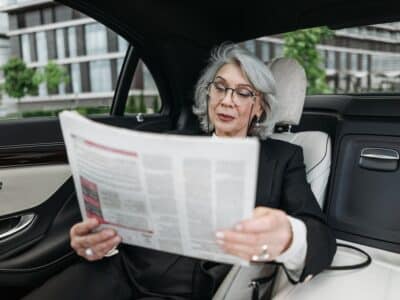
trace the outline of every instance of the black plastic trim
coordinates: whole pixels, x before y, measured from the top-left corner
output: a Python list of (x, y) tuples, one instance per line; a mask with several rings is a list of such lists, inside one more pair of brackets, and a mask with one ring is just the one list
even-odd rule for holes
[(307, 96), (304, 108), (305, 112), (314, 111), (337, 113), (343, 117), (380, 117), (389, 118), (400, 117), (400, 95), (365, 95), (329, 95)]
[(132, 45), (129, 45), (118, 79), (115, 91), (111, 108), (111, 115), (118, 116), (122, 116), (124, 113), (125, 107), (132, 82), (139, 60), (139, 57), (135, 49)]

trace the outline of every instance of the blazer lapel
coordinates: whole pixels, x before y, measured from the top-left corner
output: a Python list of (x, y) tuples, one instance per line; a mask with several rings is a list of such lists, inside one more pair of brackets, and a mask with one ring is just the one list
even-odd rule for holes
[(260, 148), (259, 163), (258, 174), (256, 198), (256, 206), (260, 206), (260, 205), (264, 206), (268, 205), (269, 206), (274, 206), (274, 203), (270, 201), (272, 193), (274, 177), (277, 162), (276, 159), (272, 159), (267, 150), (266, 143), (261, 141)]

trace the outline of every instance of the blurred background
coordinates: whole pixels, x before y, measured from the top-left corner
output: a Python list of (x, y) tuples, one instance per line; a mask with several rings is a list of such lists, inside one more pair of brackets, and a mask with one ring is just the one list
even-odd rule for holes
[[(0, 0), (0, 119), (10, 119), (41, 116), (56, 116), (58, 112), (64, 109), (76, 109), (84, 114), (98, 114), (109, 113), (112, 98), (117, 79), (128, 45), (126, 41), (112, 31), (88, 17), (70, 8), (51, 1), (39, 0)], [(400, 22), (349, 28), (333, 31), (325, 27), (308, 29), (246, 41), (241, 44), (267, 63), (274, 57), (287, 56), (295, 58), (305, 67), (308, 79), (308, 94), (381, 93), (400, 92)], [(144, 64), (140, 62), (133, 80), (125, 113), (155, 113), (159, 111), (161, 104), (157, 89), (150, 73)]]

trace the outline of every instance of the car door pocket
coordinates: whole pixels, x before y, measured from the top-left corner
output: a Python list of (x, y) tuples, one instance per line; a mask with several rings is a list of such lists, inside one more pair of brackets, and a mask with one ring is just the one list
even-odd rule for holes
[(5, 219), (1, 219), (0, 222), (0, 240), (2, 240), (11, 237), (16, 234), (27, 228), (31, 225), (32, 225), (35, 219), (35, 214), (26, 214), (26, 215), (10, 217)]
[(383, 171), (393, 171), (397, 170), (398, 166), (399, 158), (399, 154), (396, 150), (385, 148), (368, 148), (370, 147), (361, 149), (359, 163), (359, 167), (372, 170)]

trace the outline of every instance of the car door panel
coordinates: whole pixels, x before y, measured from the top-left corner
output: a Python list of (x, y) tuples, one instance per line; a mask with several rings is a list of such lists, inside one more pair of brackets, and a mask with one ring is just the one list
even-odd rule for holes
[[(9, 299), (17, 299), (31, 289), (38, 286), (53, 274), (61, 270), (72, 263), (77, 259), (69, 245), (69, 238), (68, 234), (70, 225), (80, 220), (80, 216), (73, 188), (72, 180), (70, 180), (59, 190), (44, 204), (33, 210), (39, 217), (35, 225), (11, 240), (3, 241), (3, 244), (16, 246), (4, 254), (6, 255), (0, 259), (0, 280), (1, 286), (0, 290), (2, 293), (7, 292)], [(54, 214), (45, 213), (53, 208)], [(0, 243), (0, 248), (3, 249), (3, 245)]]
[[(399, 209), (397, 198), (398, 191), (400, 142), (399, 138), (400, 126), (397, 120), (400, 116), (400, 103), (395, 96), (387, 95), (370, 95), (366, 96), (356, 95), (334, 96), (311, 96), (306, 103), (305, 110), (300, 126), (301, 130), (313, 130), (320, 128), (329, 133), (335, 142), (334, 146), (331, 177), (328, 196), (325, 209), (329, 222), (335, 231), (337, 237), (345, 240), (399, 253), (400, 249), (398, 218), (396, 213)], [(369, 151), (365, 156), (363, 151)]]
[[(32, 119), (0, 123), (0, 180), (1, 184), (0, 195), (0, 237), (21, 224), (21, 216), (34, 215), (33, 221), (18, 232), (0, 239), (0, 292), (13, 291), (9, 299), (16, 299), (26, 291), (37, 286), (56, 272), (60, 271), (78, 258), (70, 247), (69, 232), (72, 225), (81, 219), (73, 182), (70, 171), (58, 119), (48, 119), (36, 120)], [(156, 115), (139, 117), (133, 116), (119, 117), (105, 116), (94, 118), (100, 122), (130, 129), (158, 132), (170, 130), (171, 122), (168, 116)]]
[[(325, 207), (328, 222), (333, 229), (338, 242), (352, 245), (365, 251), (371, 256), (372, 262), (368, 267), (353, 271), (340, 272), (328, 271), (322, 273), (305, 285), (292, 285), (286, 280), (278, 279), (273, 299), (282, 300), (297, 299), (319, 299), (323, 293), (325, 299), (397, 299), (399, 294), (399, 285), (394, 283), (400, 275), (398, 268), (400, 248), (398, 213), (400, 207), (398, 199), (400, 167), (392, 168), (392, 164), (397, 164), (396, 153), (400, 153), (400, 126), (398, 121), (400, 116), (400, 103), (397, 96), (383, 95), (330, 95), (307, 97), (300, 125), (293, 129), (294, 131), (321, 130), (327, 132), (333, 141), (333, 155), (330, 180)], [(364, 258), (355, 252), (339, 246), (332, 265), (338, 266), (358, 264)], [(393, 151), (395, 155), (379, 151), (383, 149)], [(362, 152), (367, 149), (373, 150), (363, 157)], [(336, 293), (330, 293), (338, 286), (342, 287)], [(370, 159), (367, 165), (362, 159)]]
[(64, 164), (62, 165), (32, 166), (25, 167), (7, 168), (0, 169), (0, 179), (2, 186), (0, 194), (3, 203), (0, 207), (0, 216), (8, 215), (35, 207), (41, 204), (49, 198), (54, 192), (58, 190), (61, 186), (71, 175), (70, 169), (68, 164)]
[(66, 183), (61, 186), (49, 199), (38, 206), (9, 215), (2, 216), (1, 218), (3, 222), (8, 219), (22, 216), (28, 214), (34, 214), (35, 217), (31, 225), (16, 233), (1, 240), (0, 241), (0, 264), (7, 264), (11, 261), (7, 259), (7, 263), (3, 259), (11, 257), (25, 249), (35, 244), (43, 238), (49, 231), (57, 215), (60, 211), (65, 203), (74, 195), (73, 186), (70, 182), (70, 178)]

